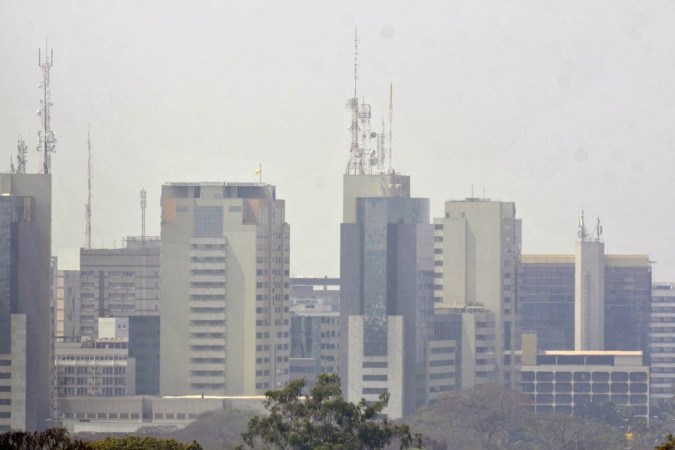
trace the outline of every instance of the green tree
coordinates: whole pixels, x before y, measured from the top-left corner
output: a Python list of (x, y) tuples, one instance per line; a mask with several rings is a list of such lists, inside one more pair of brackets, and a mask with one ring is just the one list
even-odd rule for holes
[(308, 396), (303, 397), (302, 393), (306, 383), (305, 379), (292, 380), (286, 388), (276, 391), (267, 391), (265, 405), (270, 413), (267, 417), (255, 417), (250, 420), (248, 430), (241, 435), (246, 445), (251, 448), (257, 447), (302, 450), (318, 449), (325, 450), (348, 449), (381, 449), (396, 439), (400, 442), (401, 448), (409, 448), (413, 443), (422, 441), (420, 436), (412, 437), (407, 424), (396, 424), (380, 418), (380, 414), (388, 402), (389, 397), (386, 393), (380, 395), (379, 401), (369, 404), (363, 398), (357, 405), (343, 399), (340, 386), (340, 377), (335, 374), (321, 374), (316, 382), (311, 388)]
[(39, 432), (10, 431), (0, 434), (0, 448), (10, 450), (91, 450), (90, 444), (77, 439), (72, 439), (65, 428), (52, 428)]
[(172, 439), (167, 439), (144, 436), (127, 435), (123, 437), (108, 437), (102, 440), (90, 443), (92, 450), (202, 450), (202, 447), (196, 442), (189, 444), (184, 444)]

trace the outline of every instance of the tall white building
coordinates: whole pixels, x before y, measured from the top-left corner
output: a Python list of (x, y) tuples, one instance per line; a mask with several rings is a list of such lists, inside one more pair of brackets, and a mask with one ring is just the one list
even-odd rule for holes
[(263, 183), (168, 183), (162, 187), (161, 314), (160, 394), (165, 395), (252, 395), (283, 387), (288, 383), (290, 347), (289, 277), (290, 229), (285, 220), (285, 202), (276, 198), (276, 187)]
[[(516, 216), (514, 203), (475, 198), (463, 200), (445, 202), (445, 217), (435, 219), (434, 301), (437, 308), (460, 308), (470, 306), (480, 306), (494, 314), (495, 328), (495, 353), (496, 357), (495, 380), (514, 387), (516, 370), (517, 332), (516, 328), (518, 275), (521, 250), (521, 221)], [(470, 380), (462, 380), (463, 384), (474, 385)]]

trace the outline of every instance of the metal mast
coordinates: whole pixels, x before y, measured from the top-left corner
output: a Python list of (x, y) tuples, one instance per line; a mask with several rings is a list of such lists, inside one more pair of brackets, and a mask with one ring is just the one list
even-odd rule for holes
[(142, 214), (142, 241), (145, 242), (146, 230), (146, 209), (147, 205), (146, 196), (146, 191), (147, 190), (143, 189), (140, 192), (140, 203)]
[(392, 162), (392, 134), (393, 112), (393, 83), (390, 83), (389, 116), (389, 124), (388, 147), (388, 172), (391, 173), (393, 169)]
[(356, 174), (361, 173), (360, 167), (361, 159), (361, 151), (359, 143), (359, 103), (357, 87), (358, 83), (358, 39), (357, 28), (355, 28), (354, 43), (354, 96), (348, 101), (347, 106), (351, 109), (352, 117), (350, 130), (351, 134), (351, 143), (349, 161), (347, 167), (346, 174)]
[(17, 162), (16, 173), (21, 174), (26, 174), (27, 149), (27, 145), (20, 135), (18, 139), (17, 154)]
[(41, 124), (42, 128), (38, 133), (38, 145), (37, 150), (44, 153), (41, 173), (49, 174), (51, 169), (50, 154), (55, 152), (56, 139), (55, 134), (50, 125), (50, 108), (53, 104), (51, 103), (50, 78), (50, 69), (53, 65), (53, 48), (50, 53), (48, 49), (47, 38), (46, 41), (46, 51), (44, 63), (42, 60), (40, 49), (38, 63), (42, 70), (43, 78), (42, 82), (37, 86), (42, 89), (43, 98), (40, 101), (40, 108), (37, 113), (41, 118)]
[(87, 204), (85, 205), (86, 225), (86, 248), (91, 249), (92, 230), (91, 223), (92, 197), (92, 149), (90, 137), (90, 131), (88, 126), (87, 144), (88, 152), (88, 180), (87, 184), (88, 190)]

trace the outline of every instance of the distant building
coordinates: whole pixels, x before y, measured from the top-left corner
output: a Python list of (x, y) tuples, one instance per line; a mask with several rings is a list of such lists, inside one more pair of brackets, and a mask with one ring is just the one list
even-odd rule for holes
[(305, 377), (311, 385), (320, 373), (339, 373), (340, 336), (339, 311), (315, 311), (311, 310), (291, 311), (291, 344), (290, 367), (290, 379)]
[(80, 321), (79, 330), (82, 337), (94, 338), (97, 334), (97, 318), (105, 317), (158, 316), (160, 307), (160, 260), (160, 240), (155, 237), (126, 237), (124, 248), (114, 249), (80, 249)]
[(575, 263), (573, 255), (522, 255), (519, 289), (519, 300), (523, 332), (536, 332), (538, 345), (540, 350), (574, 350)]
[(11, 429), (24, 430), (39, 430), (47, 427), (50, 414), (52, 360), (51, 349), (51, 334), (53, 327), (51, 312), (52, 285), (51, 274), (51, 176), (42, 174), (0, 174), (0, 432)]
[(591, 403), (599, 405), (609, 402), (627, 408), (633, 418), (649, 419), (649, 367), (644, 363), (642, 351), (551, 351), (537, 352), (536, 335), (523, 335), (521, 379), (521, 390), (532, 398), (535, 413), (582, 414)]
[(55, 340), (62, 342), (70, 342), (79, 341), (81, 336), (80, 328), (81, 324), (80, 317), (80, 270), (58, 270), (56, 284), (55, 315)]
[[(520, 305), (522, 330), (536, 332), (539, 350), (573, 350), (575, 330), (575, 284), (577, 292), (582, 290), (575, 272), (580, 273), (584, 283), (596, 285), (602, 278), (603, 288), (602, 308), (604, 312), (602, 321), (590, 319), (584, 321), (587, 327), (602, 331), (602, 350), (634, 350), (649, 354), (649, 316), (651, 297), (651, 266), (648, 255), (605, 255), (596, 257), (593, 270), (589, 269), (588, 261), (584, 270), (575, 267), (575, 255), (523, 255), (521, 268)], [(599, 335), (595, 336), (594, 346), (600, 345)]]
[(135, 395), (135, 360), (129, 357), (128, 340), (118, 340), (95, 339), (81, 343), (71, 342), (56, 343), (56, 388), (58, 398), (77, 396), (89, 396), (106, 397)]
[(290, 227), (285, 221), (285, 201), (277, 199), (275, 186), (262, 183), (169, 183), (162, 186), (161, 324), (160, 391), (162, 395), (251, 395), (286, 386), (289, 379), (290, 333), (289, 289)]
[[(97, 338), (85, 340), (84, 342), (56, 342), (55, 347), (56, 393), (57, 398), (80, 396), (98, 396), (107, 397), (135, 395), (136, 367), (135, 359), (129, 355), (129, 318), (98, 318), (98, 325), (99, 333)], [(60, 414), (56, 410), (55, 417)]]
[(340, 278), (316, 277), (306, 277), (302, 278), (291, 278), (290, 301), (291, 323), (291, 332), (290, 379), (306, 377), (309, 385), (313, 384), (320, 373), (339, 373), (340, 335), (339, 317), (340, 287)]
[(427, 354), (427, 377), (429, 401), (432, 402), (445, 393), (482, 384), (495, 384), (497, 379), (497, 361), (495, 353), (495, 323), (494, 314), (481, 307), (466, 307), (462, 308), (436, 308), (434, 316), (432, 335), (428, 343)]
[(160, 318), (157, 316), (132, 316), (128, 318), (129, 322), (129, 357), (135, 358), (136, 366), (136, 371), (135, 390), (137, 395), (159, 395), (160, 378), (159, 374), (160, 366), (159, 360), (160, 356)]
[(410, 198), (410, 177), (388, 173), (382, 174), (344, 175), (343, 222), (341, 226), (340, 325), (341, 344), (340, 367), (345, 391), (349, 401), (376, 400), (381, 392), (388, 392), (391, 398), (385, 412), (391, 417), (396, 418), (409, 413), (427, 402), (425, 368), (425, 354), (433, 313), (433, 227), (429, 222), (429, 199)]
[(290, 306), (291, 310), (302, 311), (316, 310), (317, 311), (339, 311), (340, 295), (340, 278), (316, 277), (298, 277), (290, 279)]
[(434, 299), (436, 307), (455, 308), (478, 306), (494, 314), (495, 328), (496, 382), (515, 387), (517, 369), (515, 363), (515, 355), (518, 348), (517, 315), (518, 281), (521, 247), (521, 221), (516, 216), (515, 203), (477, 198), (445, 202), (445, 217), (434, 219), (435, 236), (434, 257)]
[(654, 283), (652, 293), (652, 301), (650, 331), (650, 343), (651, 397), (652, 402), (661, 400), (670, 402), (675, 396), (675, 283)]

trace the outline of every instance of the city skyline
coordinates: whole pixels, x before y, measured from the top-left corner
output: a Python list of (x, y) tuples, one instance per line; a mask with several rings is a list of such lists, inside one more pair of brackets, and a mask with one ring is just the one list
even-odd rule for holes
[[(166, 180), (255, 181), (255, 170), (261, 162), (264, 182), (274, 183), (289, 202), (288, 221), (294, 228), (293, 275), (336, 275), (339, 266), (340, 180), (349, 152), (349, 113), (343, 108), (352, 91), (353, 27), (360, 26), (360, 90), (378, 113), (386, 116), (389, 82), (394, 84), (394, 168), (414, 177), (417, 196), (430, 198), (431, 217), (439, 217), (446, 199), (481, 195), (515, 202), (523, 225), (523, 253), (570, 253), (574, 244), (576, 220), (580, 209), (603, 220), (609, 252), (649, 254), (655, 262), (654, 281), (666, 281), (675, 277), (675, 249), (662, 244), (673, 241), (669, 212), (663, 213), (659, 192), (672, 192), (675, 182), (668, 170), (675, 163), (670, 147), (675, 140), (669, 118), (675, 105), (675, 87), (668, 84), (673, 58), (675, 7), (666, 3), (576, 4), (576, 8), (488, 3), (490, 7), (431, 5), (424, 11), (409, 5), (329, 5), (320, 11), (313, 5), (235, 5), (231, 10), (204, 3), (160, 8), (158, 3), (109, 5), (69, 3), (38, 8), (36, 2), (0, 6), (0, 52), (8, 69), (0, 75), (0, 92), (6, 101), (0, 121), (0, 143), (8, 169), (20, 133), (29, 145), (28, 172), (37, 172), (40, 155), (33, 150), (39, 121), (33, 114), (39, 103), (37, 53), (47, 34), (55, 51), (52, 75), (53, 125), (58, 141), (52, 160), (54, 179), (54, 253), (67, 268), (77, 267), (75, 255), (84, 242), (86, 187), (86, 127), (91, 124), (94, 161), (93, 245), (99, 247), (122, 246), (122, 236), (140, 234), (141, 222), (137, 191), (148, 189), (148, 235), (159, 235), (159, 190)], [(325, 251), (314, 253), (314, 241), (326, 242)], [(309, 214), (301, 204), (318, 204)], [(147, 27), (149, 19), (163, 26)]]

